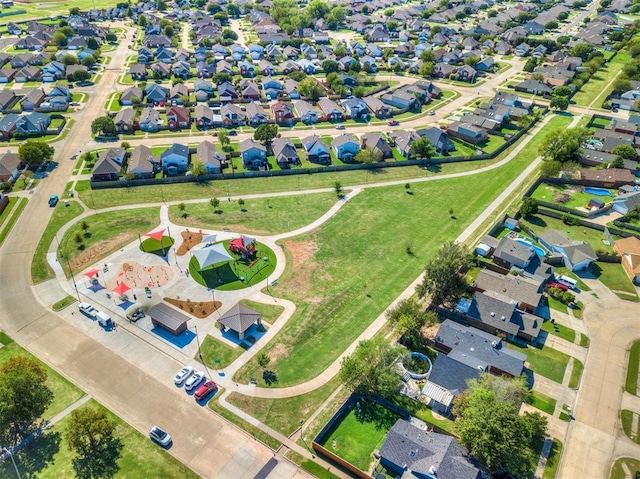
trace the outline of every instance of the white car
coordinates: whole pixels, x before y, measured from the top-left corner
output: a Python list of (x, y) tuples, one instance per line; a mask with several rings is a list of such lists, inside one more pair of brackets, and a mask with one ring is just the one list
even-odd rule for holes
[(182, 384), (193, 372), (193, 367), (189, 365), (187, 365), (176, 374), (174, 378), (174, 382), (177, 386), (178, 385)]
[(194, 373), (193, 373), (186, 382), (185, 384), (185, 388), (188, 392), (189, 391), (193, 389), (200, 384), (205, 377), (205, 375), (204, 371), (198, 371)]
[(96, 317), (98, 313), (98, 310), (94, 307), (88, 303), (84, 302), (81, 302), (78, 307), (81, 312), (86, 315), (92, 318)]
[(168, 446), (172, 440), (171, 436), (166, 432), (157, 426), (153, 426), (149, 432), (149, 435), (151, 439), (159, 444), (164, 447)]

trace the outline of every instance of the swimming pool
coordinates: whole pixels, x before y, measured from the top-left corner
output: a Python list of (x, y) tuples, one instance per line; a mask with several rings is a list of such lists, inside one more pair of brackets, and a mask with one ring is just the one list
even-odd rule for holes
[(585, 187), (583, 192), (590, 194), (598, 196), (608, 196), (612, 197), (616, 195), (613, 194), (609, 191), (605, 189), (592, 187)]
[(537, 255), (542, 257), (546, 256), (546, 254), (545, 250), (521, 238), (518, 238), (514, 240), (516, 241), (516, 242), (530, 247), (533, 248)]

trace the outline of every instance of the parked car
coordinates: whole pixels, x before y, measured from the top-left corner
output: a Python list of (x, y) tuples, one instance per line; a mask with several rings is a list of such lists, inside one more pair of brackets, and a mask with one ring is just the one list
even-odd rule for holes
[(337, 124), (335, 128), (338, 130), (344, 130), (345, 128), (345, 126), (341, 124), (338, 125)]
[(79, 310), (84, 314), (92, 318), (94, 318), (97, 316), (98, 310), (94, 307), (88, 303), (84, 302), (83, 302), (78, 305)]
[(215, 382), (210, 380), (201, 385), (197, 390), (194, 395), (195, 399), (199, 401), (203, 399), (216, 389), (218, 388)]
[(193, 372), (193, 367), (189, 365), (188, 365), (183, 368), (175, 375), (174, 380), (174, 384), (178, 385), (182, 384)]
[(435, 115), (435, 111), (434, 110), (430, 110), (428, 113), (429, 116), (433, 116)]
[(194, 373), (193, 373), (186, 382), (185, 385), (185, 390), (190, 391), (192, 390), (201, 383), (204, 378), (205, 380), (205, 373), (202, 371), (198, 371)]
[(142, 308), (137, 308), (131, 312), (126, 315), (127, 319), (132, 322), (135, 322), (145, 317), (145, 314)]
[(168, 446), (172, 442), (172, 438), (168, 433), (157, 426), (153, 426), (149, 432), (149, 435), (152, 440), (157, 443), (164, 447)]
[(228, 136), (237, 136), (237, 134), (238, 134), (236, 130), (231, 130), (228, 132)]
[(559, 283), (554, 282), (549, 285), (549, 288), (558, 288), (564, 291), (568, 291), (569, 288), (566, 285)]
[(387, 122), (388, 126), (397, 126), (399, 125), (399, 121), (395, 120), (390, 120)]
[(54, 195), (51, 195), (48, 202), (50, 207), (55, 207), (57, 204), (59, 200), (59, 199), (58, 195)]
[(143, 288), (145, 289), (145, 293), (147, 298), (151, 298), (152, 297), (152, 293), (150, 288), (148, 287)]

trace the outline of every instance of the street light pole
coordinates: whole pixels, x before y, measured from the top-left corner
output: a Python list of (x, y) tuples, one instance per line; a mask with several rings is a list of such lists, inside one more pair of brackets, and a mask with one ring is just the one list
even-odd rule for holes
[(196, 337), (198, 350), (198, 355), (201, 362), (207, 371), (208, 377), (212, 379), (212, 376), (205, 363), (202, 355), (200, 347), (200, 343), (198, 334), (197, 325), (193, 325), (196, 333)]
[(2, 449), (5, 453), (9, 454), (10, 457), (17, 475), (18, 479), (22, 479), (19, 471), (16, 464), (12, 453), (8, 448), (4, 447)]

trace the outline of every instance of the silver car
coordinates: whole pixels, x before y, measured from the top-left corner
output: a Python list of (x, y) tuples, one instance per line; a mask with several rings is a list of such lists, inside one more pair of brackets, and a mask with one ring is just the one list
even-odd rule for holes
[(149, 432), (149, 435), (152, 440), (164, 447), (168, 446), (172, 441), (171, 436), (166, 432), (157, 426), (153, 426)]
[(204, 371), (198, 371), (194, 373), (193, 373), (186, 382), (185, 384), (185, 388), (188, 392), (189, 391), (193, 389), (197, 386), (204, 380), (205, 376), (205, 375)]

